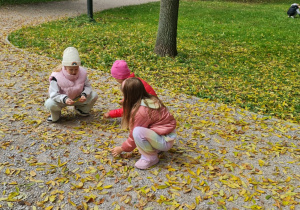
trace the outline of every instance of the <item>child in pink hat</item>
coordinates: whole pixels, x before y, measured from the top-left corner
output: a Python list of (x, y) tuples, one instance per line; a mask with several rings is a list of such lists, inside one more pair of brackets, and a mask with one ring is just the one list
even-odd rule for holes
[[(118, 83), (122, 84), (122, 82), (128, 78), (130, 78), (135, 77), (134, 73), (130, 71), (126, 62), (127, 61), (121, 60), (116, 60), (113, 65), (111, 69), (111, 74), (115, 79)], [(104, 114), (104, 117), (107, 118), (113, 118), (122, 117), (123, 113), (123, 108), (118, 109), (112, 110)], [(149, 94), (157, 97), (157, 95), (153, 88), (146, 82), (140, 78), (138, 78), (143, 84), (146, 90)]]

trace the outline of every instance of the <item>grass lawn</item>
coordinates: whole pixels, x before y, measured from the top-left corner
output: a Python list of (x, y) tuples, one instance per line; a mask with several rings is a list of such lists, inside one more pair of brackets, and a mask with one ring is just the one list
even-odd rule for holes
[(78, 47), (84, 66), (96, 69), (100, 71), (110, 72), (110, 68), (116, 59), (123, 59), (127, 61), (131, 70), (152, 85), (216, 101), (230, 104), (245, 108), (255, 112), (273, 116), (299, 123), (300, 119), (300, 71), (298, 66), (300, 58), (300, 46), (298, 46), (300, 18), (287, 18), (286, 12), (291, 3), (242, 3), (210, 1), (180, 1), (177, 44), (179, 54), (176, 58), (160, 57), (153, 53), (156, 37), (159, 15), (159, 2), (108, 10), (94, 14), (95, 23), (89, 22), (86, 15), (82, 16), (44, 24), (36, 27), (24, 28), (11, 34), (8, 39), (17, 46), (56, 58), (61, 59), (63, 50), (69, 46)]

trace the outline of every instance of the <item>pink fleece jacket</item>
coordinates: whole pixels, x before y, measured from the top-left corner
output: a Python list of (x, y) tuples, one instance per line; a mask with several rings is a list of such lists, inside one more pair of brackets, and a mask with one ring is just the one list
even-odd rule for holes
[[(133, 129), (138, 126), (148, 128), (152, 130), (158, 134), (159, 135), (167, 135), (175, 131), (176, 125), (176, 121), (174, 117), (170, 113), (166, 107), (163, 107), (159, 109), (153, 108), (150, 108), (146, 106), (142, 103), (138, 110), (136, 114), (135, 119), (133, 126), (130, 130), (130, 133), (128, 139), (124, 142), (123, 143), (121, 147), (122, 147), (123, 151), (128, 152), (129, 152), (135, 149), (136, 147), (133, 137)], [(148, 109), (152, 109), (152, 114), (151, 119), (148, 115)]]

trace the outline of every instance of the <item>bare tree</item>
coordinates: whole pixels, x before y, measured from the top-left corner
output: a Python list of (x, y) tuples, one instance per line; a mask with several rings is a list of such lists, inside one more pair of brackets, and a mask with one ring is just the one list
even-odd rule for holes
[(178, 13), (179, 7), (179, 0), (161, 0), (160, 7), (160, 13), (156, 43), (154, 51), (157, 54), (161, 56), (169, 56), (173, 57), (177, 55), (177, 42), (176, 44), (177, 32)]

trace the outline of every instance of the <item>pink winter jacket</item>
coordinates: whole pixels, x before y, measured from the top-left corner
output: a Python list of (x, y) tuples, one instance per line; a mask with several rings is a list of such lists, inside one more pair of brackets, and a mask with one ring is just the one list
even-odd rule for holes
[[(135, 116), (135, 120), (133, 126), (130, 130), (130, 133), (128, 139), (124, 142), (123, 143), (121, 147), (122, 147), (123, 151), (128, 152), (133, 151), (136, 147), (136, 145), (133, 138), (133, 134), (132, 134), (135, 127), (143, 127), (151, 129), (159, 135), (167, 135), (171, 133), (175, 132), (176, 125), (176, 121), (174, 117), (169, 112), (166, 107), (163, 107), (159, 109), (158, 108), (153, 106), (153, 102), (151, 105), (152, 100), (148, 99), (147, 100), (149, 106), (148, 108), (142, 100), (142, 102)], [(151, 113), (153, 113), (151, 119), (148, 115), (148, 111), (149, 109), (153, 109)], [(174, 139), (168, 139), (170, 140), (168, 141), (172, 140)]]

